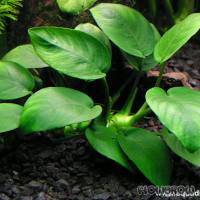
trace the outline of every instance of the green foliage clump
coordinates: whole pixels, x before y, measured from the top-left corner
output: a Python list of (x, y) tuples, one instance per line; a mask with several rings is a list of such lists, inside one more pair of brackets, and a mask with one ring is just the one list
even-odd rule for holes
[[(32, 43), (19, 46), (4, 55), (0, 62), (0, 100), (6, 103), (0, 103), (0, 136), (16, 129), (25, 135), (36, 133), (46, 133), (52, 130), (62, 129), (64, 137), (68, 138), (79, 135), (84, 136), (96, 151), (121, 165), (130, 171), (134, 171), (135, 166), (154, 184), (158, 186), (169, 185), (172, 174), (173, 161), (169, 149), (184, 159), (200, 167), (200, 92), (187, 87), (178, 87), (172, 88), (167, 91), (161, 88), (161, 83), (167, 61), (200, 30), (200, 13), (191, 14), (168, 30), (161, 36), (155, 26), (148, 21), (143, 15), (136, 10), (120, 4), (102, 3), (91, 9), (91, 13), (98, 27), (88, 23), (79, 25), (74, 29), (62, 27), (47, 26), (30, 28), (28, 32)], [(117, 91), (111, 95), (107, 74), (112, 66), (112, 48), (110, 40), (117, 46), (130, 65), (136, 78), (130, 75)], [(69, 84), (64, 81), (71, 77), (92, 83), (100, 78), (105, 95), (104, 99), (105, 103), (102, 107), (94, 102), (92, 98), (86, 94), (73, 88), (69, 88)], [(132, 113), (142, 76), (146, 72), (154, 68), (156, 65), (160, 72), (154, 87), (148, 90), (145, 96), (146, 100), (136, 112)], [(136, 122), (153, 111), (163, 125), (163, 129), (156, 132), (152, 132), (142, 128), (138, 128)], [(114, 107), (116, 102), (131, 80), (132, 88), (127, 99), (117, 112)], [(45, 84), (41, 72), (45, 70), (55, 70), (53, 76), (48, 76), (53, 84)], [(23, 97), (24, 101), (19, 104), (7, 103), (7, 101), (19, 99)], [(47, 85), (47, 89), (41, 87)]]
[(22, 7), (22, 0), (0, 0), (0, 33), (1, 33), (5, 30), (6, 20), (6, 19), (17, 20), (17, 16), (19, 12), (19, 8)]

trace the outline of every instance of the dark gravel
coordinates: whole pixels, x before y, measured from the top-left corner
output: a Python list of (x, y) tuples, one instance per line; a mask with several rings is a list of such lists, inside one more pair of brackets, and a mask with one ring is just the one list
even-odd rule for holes
[[(154, 197), (144, 197), (137, 195), (137, 186), (142, 185), (151, 185), (136, 168), (135, 174), (131, 174), (113, 162), (95, 153), (84, 139), (76, 138), (58, 144), (50, 142), (41, 137), (38, 137), (33, 140), (28, 140), (21, 143), (16, 150), (0, 159), (0, 200), (9, 200), (13, 199), (18, 200), (99, 200), (122, 200), (157, 199)], [(197, 188), (200, 187), (200, 177), (197, 170), (186, 163), (175, 157), (174, 174), (172, 184), (175, 185), (193, 185)], [(159, 124), (156, 124), (154, 120), (150, 119), (148, 126), (151, 130), (156, 127), (159, 128)]]
[(193, 40), (193, 42), (187, 44), (181, 49), (178, 54), (168, 62), (167, 72), (180, 72), (185, 73), (188, 77), (189, 80), (188, 81), (191, 86), (198, 90), (200, 90), (200, 48), (199, 41)]

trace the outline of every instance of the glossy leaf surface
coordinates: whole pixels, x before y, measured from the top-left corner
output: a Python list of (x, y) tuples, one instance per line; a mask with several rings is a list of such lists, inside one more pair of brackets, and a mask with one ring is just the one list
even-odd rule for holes
[(120, 133), (118, 137), (118, 140), (123, 150), (129, 158), (131, 160), (135, 163), (135, 164), (146, 177), (154, 184), (159, 186), (164, 185), (168, 185), (170, 181), (171, 175), (171, 170), (172, 168), (170, 155), (167, 147), (160, 137), (156, 135), (156, 133), (151, 132), (144, 129), (136, 128), (130, 128), (125, 131)]
[[(140, 58), (129, 54), (124, 52), (124, 51), (122, 52), (125, 58), (126, 58), (128, 62), (131, 66), (132, 67), (139, 71), (148, 71), (156, 66), (158, 63), (159, 62), (155, 61), (153, 53), (150, 55), (144, 58)], [(151, 24), (152, 30), (153, 28), (154, 38), (155, 41), (154, 46), (155, 46), (158, 41), (159, 41), (161, 37), (160, 34), (157, 29), (153, 24)]]
[(160, 88), (154, 88), (149, 90), (146, 95), (146, 100), (148, 104), (153, 111), (159, 118), (162, 123), (173, 133), (176, 135), (176, 136), (187, 149), (192, 152), (198, 150), (200, 147), (200, 92), (188, 88), (182, 87), (178, 87), (169, 89), (167, 93)]
[(41, 60), (36, 54), (34, 50), (32, 45), (28, 44), (26, 45), (22, 45), (15, 48), (8, 52), (2, 59), (2, 60), (6, 61), (10, 61), (16, 63), (25, 68), (43, 68), (49, 66)]
[(154, 38), (153, 31), (149, 22), (137, 11), (124, 5), (108, 3), (102, 3), (91, 9), (91, 12), (95, 20), (99, 26), (108, 37), (120, 48), (127, 53), (139, 57), (143, 58), (153, 53), (154, 46), (154, 42), (155, 44)]
[(23, 110), (23, 107), (19, 105), (10, 103), (0, 103), (0, 133), (2, 133), (13, 130), (19, 127), (20, 119), (21, 114)]
[(22, 67), (17, 64), (10, 62), (8, 62), (0, 61), (0, 99), (3, 100), (15, 99), (23, 97), (31, 93), (34, 87), (35, 83), (34, 84), (34, 79), (30, 72), (26, 69)]
[(110, 51), (111, 53), (112, 49), (111, 51), (111, 46), (110, 42), (108, 38), (98, 27), (94, 25), (89, 23), (84, 23), (86, 24), (79, 24), (75, 29), (86, 33), (92, 36), (98, 40), (107, 47)]
[(44, 131), (63, 127), (72, 124), (87, 121), (95, 118), (100, 114), (102, 110), (100, 106), (95, 106), (91, 98), (85, 94), (81, 92), (69, 88), (59, 87), (50, 87), (41, 90), (37, 92), (30, 97), (25, 104), (24, 109), (21, 120), (21, 128), (27, 133), (39, 131)]
[(162, 63), (169, 59), (172, 55), (176, 53), (183, 45), (187, 43), (187, 42), (191, 37), (197, 33), (200, 28), (200, 13), (194, 13), (185, 18), (184, 20), (175, 25), (165, 33), (157, 44), (155, 48), (154, 56), (157, 62)]
[(29, 34), (31, 38), (32, 43), (36, 51), (41, 58), (48, 64), (53, 68), (67, 75), (77, 78), (88, 80), (93, 80), (105, 77), (105, 73), (109, 70), (111, 63), (111, 55), (108, 49), (100, 42), (96, 39), (88, 34), (84, 33), (80, 31), (71, 29), (54, 27), (41, 27), (29, 29)]
[(198, 150), (193, 153), (189, 152), (181, 143), (176, 137), (175, 135), (171, 133), (167, 133), (166, 135), (165, 133), (163, 137), (165, 141), (172, 151), (178, 155), (179, 156), (193, 164), (200, 167), (200, 150)]
[(64, 12), (72, 14), (78, 14), (82, 12), (87, 9), (94, 4), (97, 0), (57, 0), (58, 5), (61, 11), (62, 10)]
[(86, 136), (89, 142), (96, 151), (105, 156), (115, 161), (124, 167), (130, 170), (131, 171), (133, 170), (129, 160), (125, 154), (123, 152), (117, 140), (117, 136), (116, 129), (110, 127), (108, 128), (103, 126), (99, 126), (94, 129), (87, 129), (86, 132)]

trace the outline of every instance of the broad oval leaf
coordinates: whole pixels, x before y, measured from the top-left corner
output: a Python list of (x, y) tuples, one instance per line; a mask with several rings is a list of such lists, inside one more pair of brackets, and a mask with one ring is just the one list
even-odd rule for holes
[(25, 96), (31, 93), (35, 85), (34, 79), (30, 72), (26, 69), (22, 67), (15, 63), (9, 62), (0, 61), (0, 99), (3, 100), (7, 100), (20, 98)]
[(115, 129), (111, 127), (98, 126), (93, 129), (87, 129), (86, 132), (86, 136), (88, 140), (91, 145), (96, 151), (110, 159), (115, 161), (130, 171), (133, 171), (133, 166), (132, 166), (130, 161), (124, 153), (121, 148), (117, 140), (117, 134), (116, 129)]
[(163, 138), (164, 140), (173, 152), (184, 159), (197, 166), (200, 167), (200, 150), (198, 150), (192, 153), (187, 150), (181, 143), (174, 134), (170, 133), (165, 133), (163, 136)]
[(89, 23), (84, 23), (86, 24), (79, 24), (75, 29), (86, 33), (92, 36), (98, 40), (107, 47), (110, 51), (111, 52), (112, 52), (111, 47), (111, 46), (110, 42), (108, 38), (98, 27), (94, 25)]
[(57, 3), (61, 11), (72, 14), (78, 14), (84, 11), (93, 5), (97, 0), (57, 0)]
[(23, 107), (19, 105), (10, 103), (0, 103), (0, 133), (2, 133), (13, 130), (19, 127), (20, 121), (20, 117), (23, 110)]
[(181, 48), (193, 35), (197, 33), (200, 28), (200, 13), (195, 13), (190, 15), (182, 21), (175, 25), (165, 33), (155, 47), (154, 56), (157, 62), (162, 63), (166, 61), (167, 60)]
[(195, 91), (191, 89), (183, 87), (174, 87), (176, 88), (169, 89), (167, 93), (160, 88), (153, 88), (148, 91), (146, 95), (146, 100), (148, 104), (153, 111), (159, 118), (162, 123), (173, 133), (174, 133), (181, 142), (185, 148), (187, 148), (190, 152), (194, 152), (200, 148), (200, 91)]
[[(124, 56), (127, 60), (128, 62), (131, 66), (132, 67), (139, 71), (148, 71), (156, 66), (158, 63), (159, 62), (155, 61), (153, 53), (150, 55), (144, 58), (140, 58), (129, 54), (124, 52), (123, 50), (122, 52)], [(151, 23), (152, 30), (153, 28), (154, 38), (154, 42), (155, 40), (154, 47), (158, 41), (159, 41), (161, 37), (159, 32), (156, 27), (152, 24)]]
[(87, 121), (95, 118), (100, 115), (102, 110), (100, 106), (95, 106), (91, 98), (85, 94), (81, 92), (69, 88), (59, 87), (50, 87), (48, 88), (42, 89), (37, 92), (30, 97), (25, 104), (23, 113), (21, 119), (21, 128), (25, 133), (29, 133), (39, 131), (44, 131), (63, 127), (72, 124)]
[(168, 185), (170, 181), (172, 169), (172, 165), (170, 155), (167, 147), (160, 137), (156, 135), (157, 134), (143, 129), (137, 128), (130, 128), (125, 131), (125, 130), (118, 135), (118, 140), (122, 148), (125, 153), (135, 164), (146, 177), (154, 184), (160, 186), (164, 185)]
[(53, 68), (67, 75), (77, 78), (88, 80), (93, 80), (105, 77), (105, 73), (109, 70), (111, 63), (111, 55), (108, 49), (100, 42), (93, 37), (87, 34), (80, 31), (65, 28), (51, 27), (40, 27), (29, 29), (29, 34), (31, 38), (32, 43), (36, 51), (41, 58), (49, 65)]
[(112, 41), (114, 43), (125, 52), (135, 56), (143, 58), (153, 53), (154, 45), (154, 38), (153, 31), (149, 22), (137, 11), (124, 5), (108, 3), (102, 3), (97, 6), (91, 9), (91, 12), (95, 20), (99, 26)]
[(48, 65), (41, 60), (37, 55), (34, 50), (32, 45), (28, 44), (24, 45), (22, 45), (15, 48), (8, 52), (2, 59), (4, 61), (10, 61), (16, 63), (25, 68), (41, 68), (48, 67)]

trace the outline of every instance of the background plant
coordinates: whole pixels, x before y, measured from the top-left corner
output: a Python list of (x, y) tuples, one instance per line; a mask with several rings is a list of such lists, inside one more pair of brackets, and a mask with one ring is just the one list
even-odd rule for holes
[(86, 10), (94, 4), (97, 0), (57, 0), (57, 3), (61, 11), (62, 11), (69, 14), (79, 14), (84, 11)]
[(0, 0), (0, 47), (1, 45), (0, 54), (0, 58), (7, 50), (7, 40), (5, 31), (6, 25), (7, 20), (17, 20), (17, 15), (19, 14), (19, 10), (21, 6), (22, 8), (22, 0)]
[(139, 1), (135, 0), (133, 3), (135, 8), (139, 9), (141, 11), (155, 24), (160, 28), (160, 30), (164, 31), (173, 25), (179, 22), (189, 15), (190, 14), (199, 10), (199, 1), (197, 0), (190, 0), (192, 1), (184, 0), (176, 0), (178, 1), (170, 0), (159, 1), (157, 0)]
[(22, 0), (0, 0), (0, 34), (5, 30), (6, 20), (9, 19), (13, 20), (17, 20), (17, 15), (19, 14), (19, 10), (21, 6), (22, 8)]

